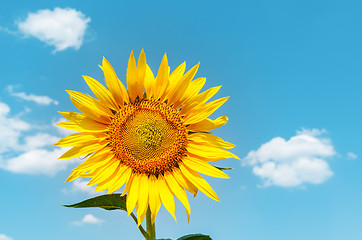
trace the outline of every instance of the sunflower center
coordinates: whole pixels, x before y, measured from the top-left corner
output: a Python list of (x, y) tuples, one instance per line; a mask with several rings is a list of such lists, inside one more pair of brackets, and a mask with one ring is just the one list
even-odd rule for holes
[(151, 158), (163, 156), (177, 139), (177, 129), (163, 116), (157, 112), (151, 111), (147, 109), (140, 109), (135, 112), (132, 118), (124, 124), (124, 132), (120, 133), (122, 138), (124, 141), (124, 147), (126, 151), (136, 159), (146, 161)]
[(171, 170), (178, 165), (185, 153), (187, 142), (187, 135), (186, 130), (178, 111), (161, 102), (144, 99), (138, 100), (130, 104), (125, 106), (116, 114), (109, 126), (109, 132), (110, 146), (121, 163), (131, 167), (136, 172), (143, 173), (149, 175), (158, 175)]

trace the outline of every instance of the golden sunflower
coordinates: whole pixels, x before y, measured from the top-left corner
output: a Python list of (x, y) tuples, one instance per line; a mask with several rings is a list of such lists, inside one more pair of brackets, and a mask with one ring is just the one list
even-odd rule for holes
[(83, 76), (97, 99), (77, 91), (68, 91), (72, 102), (81, 113), (73, 112), (59, 112), (68, 122), (57, 123), (61, 127), (78, 132), (60, 140), (54, 145), (64, 147), (73, 147), (60, 157), (64, 159), (90, 155), (85, 161), (75, 168), (66, 181), (71, 181), (79, 177), (90, 177), (89, 185), (97, 184), (95, 191), (102, 191), (108, 189), (108, 193), (113, 193), (124, 185), (123, 195), (127, 194), (126, 206), (129, 215), (137, 205), (138, 226), (143, 220), (149, 207), (151, 213), (151, 220), (153, 224), (162, 203), (175, 219), (174, 194), (185, 207), (189, 219), (191, 211), (185, 189), (196, 195), (199, 190), (212, 199), (219, 201), (215, 192), (199, 173), (220, 178), (229, 178), (227, 175), (208, 163), (227, 158), (239, 158), (225, 149), (229, 149), (235, 146), (208, 132), (225, 124), (229, 118), (223, 116), (211, 121), (208, 117), (226, 101), (228, 97), (207, 102), (221, 87), (214, 87), (199, 93), (205, 82), (205, 78), (193, 79), (198, 69), (199, 63), (185, 73), (185, 61), (170, 74), (166, 53), (163, 57), (156, 78), (146, 63), (145, 53), (142, 49), (137, 64), (132, 51), (129, 59), (126, 78), (128, 90), (118, 78), (109, 62), (104, 58), (101, 66), (108, 89), (91, 77)]

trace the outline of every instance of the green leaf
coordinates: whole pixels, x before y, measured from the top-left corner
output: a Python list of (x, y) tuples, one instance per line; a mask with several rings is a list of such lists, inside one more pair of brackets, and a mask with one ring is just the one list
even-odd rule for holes
[(189, 234), (191, 235), (186, 235), (177, 239), (178, 240), (212, 240), (212, 238), (210, 236), (201, 234)]
[(102, 208), (106, 210), (122, 210), (126, 211), (126, 196), (122, 196), (119, 194), (105, 194), (107, 195), (103, 195), (88, 199), (81, 202), (69, 205), (62, 205), (66, 207), (77, 208), (86, 208), (97, 207)]
[(218, 169), (222, 171), (229, 170), (233, 170), (233, 168), (226, 168), (214, 166), (215, 167)]

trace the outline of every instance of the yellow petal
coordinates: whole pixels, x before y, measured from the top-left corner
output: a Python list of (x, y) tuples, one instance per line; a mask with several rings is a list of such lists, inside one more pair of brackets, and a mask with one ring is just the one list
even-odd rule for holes
[(235, 147), (235, 145), (231, 143), (227, 142), (220, 138), (212, 134), (205, 132), (198, 132), (188, 135), (188, 139), (196, 143), (201, 144), (207, 144), (215, 146), (221, 148), (230, 149)]
[(182, 164), (179, 165), (181, 171), (187, 179), (188, 179), (202, 192), (207, 196), (217, 201), (219, 201), (219, 200), (216, 194), (209, 184), (206, 181), (200, 174), (193, 170)]
[(92, 169), (92, 170), (85, 172), (84, 172), (79, 176), (82, 177), (90, 178), (99, 171), (99, 169)]
[(164, 99), (169, 99), (170, 96), (172, 92), (174, 92), (177, 85), (179, 85), (180, 82), (184, 73), (186, 67), (186, 63), (184, 62), (180, 65), (170, 74), (169, 79), (169, 85), (167, 89), (164, 94)]
[(186, 125), (189, 124), (191, 124), (199, 122), (203, 120), (213, 113), (216, 110), (223, 104), (227, 101), (229, 97), (225, 97), (210, 102), (203, 105), (194, 109), (186, 116), (184, 120)]
[(185, 165), (191, 169), (200, 173), (210, 176), (220, 178), (230, 178), (230, 177), (220, 170), (216, 168), (208, 163), (189, 156), (187, 157), (186, 157), (182, 160)]
[(70, 176), (69, 176), (65, 182), (69, 182), (74, 180), (80, 176), (83, 172), (84, 171), (73, 171)]
[(184, 206), (186, 210), (188, 219), (189, 222), (190, 218), (191, 211), (187, 196), (185, 191), (184, 188), (182, 188), (176, 180), (173, 175), (173, 173), (165, 173), (165, 176), (164, 174), (167, 183), (169, 187), (169, 189), (171, 189), (174, 194), (180, 201)]
[(187, 127), (188, 130), (197, 131), (210, 131), (216, 128), (218, 128), (226, 124), (228, 120), (229, 119), (225, 116), (221, 116), (214, 120), (212, 120), (207, 118), (199, 122), (192, 124), (191, 124), (188, 126)]
[(101, 182), (103, 181), (113, 174), (116, 170), (119, 165), (119, 161), (116, 160), (111, 158), (110, 156), (109, 164), (104, 167), (102, 171), (101, 171), (97, 174), (93, 176), (93, 177), (89, 182), (90, 185), (96, 184)]
[(207, 158), (213, 159), (211, 158), (216, 158), (223, 157), (220, 159), (230, 158), (241, 159), (232, 153), (224, 149), (213, 146), (208, 146), (199, 144), (195, 144), (191, 142), (190, 141), (187, 147), (187, 151), (193, 154)]
[(72, 170), (75, 171), (83, 171), (83, 172), (97, 168), (105, 164), (109, 161), (108, 156), (114, 156), (114, 155), (110, 148), (106, 147), (99, 150), (94, 153), (77, 167)]
[(88, 76), (83, 76), (83, 77), (87, 84), (95, 95), (102, 103), (106, 105), (110, 108), (114, 108), (112, 109), (117, 110), (119, 109), (118, 105), (113, 97), (113, 96), (110, 91), (105, 88), (101, 83), (94, 79)]
[(102, 115), (109, 116), (113, 116), (113, 114), (111, 110), (105, 106), (100, 102), (96, 99), (90, 96), (80, 92), (68, 90), (65, 91), (71, 96), (71, 98), (77, 99), (80, 103), (81, 102), (85, 105)]
[(92, 153), (101, 149), (105, 147), (108, 143), (107, 141), (102, 141), (104, 142), (94, 142), (94, 143), (87, 146), (81, 147), (74, 147), (63, 154), (59, 159), (68, 159), (86, 155)]
[(67, 122), (63, 122), (55, 124), (57, 125), (70, 130), (79, 131), (97, 132), (101, 132), (107, 130), (108, 126), (99, 122), (95, 121), (91, 118), (87, 117), (83, 114), (74, 112), (59, 112), (63, 117), (71, 121)]
[[(107, 176), (103, 176), (105, 177), (99, 181), (98, 181), (106, 170), (112, 165), (115, 163), (115, 162), (112, 156), (106, 156), (106, 157), (105, 161), (98, 164), (92, 167), (87, 173), (82, 175), (82, 176), (87, 175), (87, 177), (91, 177), (91, 179), (88, 183), (87, 185), (94, 185), (99, 183), (105, 180)], [(118, 166), (114, 166), (115, 168)], [(113, 166), (112, 169), (114, 170)]]
[(76, 133), (68, 136), (60, 140), (52, 145), (64, 147), (75, 146), (81, 146), (86, 144), (90, 142), (99, 141), (101, 141), (108, 137), (107, 136), (106, 134), (101, 132), (99, 134), (98, 132), (94, 133), (84, 132), (79, 132), (81, 133)]
[(160, 197), (163, 204), (167, 210), (173, 217), (175, 220), (176, 223), (177, 221), (175, 215), (175, 205), (173, 196), (166, 182), (162, 175), (159, 175), (158, 181), (155, 183), (157, 183), (160, 194)]
[(98, 183), (98, 184), (95, 189), (95, 192), (102, 191), (106, 190), (106, 189), (111, 187), (116, 181), (119, 177), (124, 171), (126, 169), (125, 166), (119, 164), (116, 169), (109, 177), (102, 181)]
[(180, 113), (182, 115), (188, 115), (191, 110), (192, 112), (192, 109), (197, 108), (206, 102), (213, 96), (218, 92), (221, 87), (222, 86), (217, 86), (219, 87), (214, 87), (209, 89), (198, 95), (192, 98), (188, 101), (184, 102), (183, 107)]
[(99, 132), (106, 131), (107, 129), (107, 125), (101, 124), (89, 119), (88, 120), (84, 119), (81, 123), (70, 122), (72, 121), (66, 122), (57, 123), (55, 124), (66, 129), (76, 131), (82, 131), (95, 132)]
[(147, 66), (145, 53), (143, 49), (142, 49), (138, 59), (137, 68), (138, 75), (138, 79), (137, 92), (139, 92), (139, 95), (142, 99), (143, 93), (143, 88), (145, 76)]
[(196, 95), (196, 96), (194, 101), (202, 103), (202, 104), (207, 102), (212, 97), (220, 90), (221, 86), (216, 86), (218, 87), (213, 87), (205, 91), (200, 94)]
[(136, 174), (134, 174), (134, 176), (131, 181), (132, 181), (130, 185), (129, 190), (127, 195), (127, 199), (126, 203), (128, 215), (130, 215), (134, 208), (137, 202), (138, 198), (140, 183), (140, 175)]
[(135, 100), (136, 96), (142, 96), (142, 94), (140, 90), (138, 88), (138, 75), (136, 63), (133, 53), (133, 51), (132, 51), (129, 58), (127, 70), (127, 78), (126, 76), (127, 83), (127, 87), (130, 99), (133, 100)]
[(99, 122), (106, 124), (112, 123), (109, 117), (110, 116), (105, 115), (93, 106), (92, 105), (88, 105), (76, 99), (72, 98), (71, 99), (71, 100), (74, 106), (79, 110), (86, 116), (91, 118), (96, 121)]
[(183, 75), (185, 71), (186, 65), (186, 63), (184, 62), (181, 64), (170, 74), (169, 79), (170, 82), (169, 89), (174, 88), (174, 86), (178, 84), (182, 78)]
[(196, 65), (187, 72), (177, 84), (176, 83), (173, 89), (171, 89), (169, 96), (169, 103), (171, 104), (175, 102), (180, 99), (184, 95), (186, 91), (197, 71), (199, 66), (199, 63)]
[(206, 157), (193, 154), (189, 152), (187, 152), (187, 155), (198, 159), (206, 162), (212, 162), (221, 160), (227, 158), (227, 157), (221, 155), (216, 157), (217, 156), (211, 157)]
[(194, 194), (194, 198), (197, 195), (198, 189), (195, 185), (190, 182), (187, 178), (185, 178), (179, 169), (175, 169), (173, 170), (174, 174), (175, 175), (173, 175), (177, 181), (180, 185), (181, 186), (190, 192)]
[(185, 93), (180, 100), (180, 104), (181, 103), (188, 101), (191, 97), (192, 98), (198, 94), (206, 82), (206, 78), (202, 77), (203, 78), (198, 78), (192, 81), (191, 82)]
[(145, 92), (147, 96), (147, 98), (150, 98), (154, 96), (155, 90), (155, 79), (153, 74), (152, 71), (148, 65), (146, 65), (146, 71), (145, 75), (144, 84)]
[(148, 185), (149, 185), (148, 182), (149, 180), (147, 175), (143, 174), (142, 173), (140, 179), (139, 194), (137, 204), (137, 213), (138, 227), (139, 227), (143, 220), (147, 211), (148, 205), (149, 192)]
[(159, 193), (158, 184), (155, 182), (158, 181), (154, 175), (150, 175), (149, 180), (149, 205), (151, 212), (151, 220), (153, 225), (156, 219), (157, 215), (161, 205), (161, 202)]
[(126, 184), (124, 190), (121, 195), (122, 196), (123, 196), (127, 193), (129, 192), (130, 187), (132, 183), (133, 178), (137, 175), (132, 171), (130, 176), (128, 180), (127, 179)]
[(106, 193), (111, 193), (116, 191), (123, 186), (126, 181), (131, 178), (130, 177), (132, 172), (131, 168), (124, 166), (123, 170), (125, 171), (121, 174), (120, 172), (119, 175), (120, 175), (112, 185), (111, 183), (109, 188), (108, 186), (108, 192)]
[(102, 66), (100, 66), (104, 73), (106, 84), (109, 90), (112, 94), (117, 104), (123, 106), (125, 101), (127, 104), (129, 101), (129, 97), (126, 89), (122, 83), (118, 78), (113, 68), (108, 61), (104, 58), (103, 57)]
[(168, 55), (164, 54), (162, 61), (159, 68), (155, 82), (156, 85), (155, 86), (154, 99), (159, 99), (163, 94), (166, 88), (168, 87), (169, 83), (169, 70), (167, 56)]
[(82, 120), (83, 120), (87, 117), (84, 114), (75, 112), (60, 112), (58, 111), (62, 116), (68, 120), (76, 122)]

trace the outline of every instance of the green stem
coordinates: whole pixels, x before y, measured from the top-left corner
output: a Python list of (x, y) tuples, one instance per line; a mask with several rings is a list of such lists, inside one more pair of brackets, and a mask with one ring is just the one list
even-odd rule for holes
[(148, 238), (145, 239), (150, 240), (156, 240), (155, 225), (156, 224), (152, 224), (151, 217), (151, 212), (149, 207), (146, 214), (146, 220), (147, 228)]
[[(140, 231), (145, 238), (146, 239), (148, 239), (148, 234), (144, 229), (141, 224), (139, 227), (139, 229)], [(134, 220), (137, 225), (138, 223), (136, 216), (132, 213), (131, 212), (131, 216)]]

